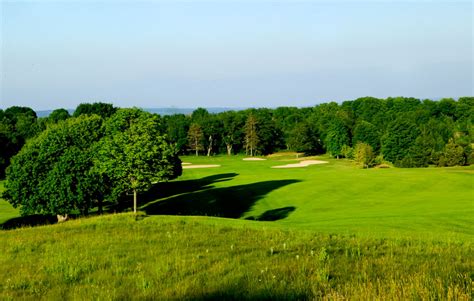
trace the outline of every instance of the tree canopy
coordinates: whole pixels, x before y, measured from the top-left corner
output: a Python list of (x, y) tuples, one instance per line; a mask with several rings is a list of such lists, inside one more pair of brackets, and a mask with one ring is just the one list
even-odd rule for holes
[(98, 173), (106, 175), (111, 181), (115, 195), (131, 192), (134, 194), (134, 210), (136, 213), (137, 203), (137, 193), (149, 189), (153, 183), (172, 179), (181, 175), (181, 162), (177, 155), (177, 149), (171, 145), (161, 131), (161, 126), (157, 116), (138, 109), (121, 109), (105, 122), (105, 136), (98, 144), (95, 162)]
[(49, 127), (38, 136), (30, 140), (12, 160), (11, 164), (7, 169), (7, 180), (5, 186), (6, 190), (4, 196), (14, 207), (19, 207), (22, 214), (57, 214), (64, 215), (76, 210), (86, 214), (90, 208), (92, 199), (96, 198), (97, 190), (98, 176), (93, 172), (92, 147), (102, 136), (102, 119), (95, 115), (66, 120)]

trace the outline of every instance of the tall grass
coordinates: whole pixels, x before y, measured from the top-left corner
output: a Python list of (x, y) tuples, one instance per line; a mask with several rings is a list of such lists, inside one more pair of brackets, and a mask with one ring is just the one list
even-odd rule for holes
[(472, 295), (474, 251), (472, 242), (367, 238), (334, 234), (318, 234), (311, 231), (278, 229), (259, 222), (199, 217), (134, 216), (129, 213), (71, 221), (64, 224), (7, 231), (1, 231), (0, 239), (0, 299), (62, 300), (67, 299), (81, 300), (172, 299), (214, 300), (241, 299), (277, 300), (282, 299), (338, 299), (343, 298), (371, 300), (430, 299), (470, 300)]

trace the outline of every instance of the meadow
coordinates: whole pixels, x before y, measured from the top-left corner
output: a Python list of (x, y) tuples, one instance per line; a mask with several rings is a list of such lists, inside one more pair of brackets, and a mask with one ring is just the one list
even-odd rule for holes
[[(425, 299), (471, 300), (474, 272), (474, 214), (473, 167), (406, 169), (360, 169), (349, 161), (317, 157), (330, 163), (291, 169), (275, 169), (270, 167), (296, 162), (293, 155), (268, 156), (265, 161), (243, 161), (243, 156), (182, 157), (182, 161), (193, 164), (216, 164), (220, 167), (201, 169), (185, 169), (181, 178), (167, 183), (158, 183), (150, 191), (139, 196), (140, 216), (127, 213), (77, 219), (61, 224), (0, 231), (0, 299), (181, 299), (205, 300), (246, 299)], [(18, 213), (1, 200), (0, 222), (9, 220)]]

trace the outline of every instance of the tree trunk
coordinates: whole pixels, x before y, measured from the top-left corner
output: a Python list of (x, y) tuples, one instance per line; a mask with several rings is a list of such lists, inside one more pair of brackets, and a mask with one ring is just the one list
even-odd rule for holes
[(98, 214), (102, 215), (103, 213), (103, 208), (102, 199), (98, 199)]
[(198, 150), (199, 148), (198, 143), (199, 143), (197, 138), (195, 138), (195, 153), (197, 157), (198, 155)]
[(212, 136), (211, 134), (209, 137), (209, 143), (207, 152), (207, 156), (209, 157), (212, 149), (212, 145), (213, 141)]
[(134, 205), (133, 203), (134, 208), (134, 212), (136, 215), (137, 211), (137, 193), (136, 189), (133, 190), (134, 198)]
[(232, 148), (233, 148), (231, 144), (226, 144), (227, 150), (227, 154), (230, 156), (232, 152)]

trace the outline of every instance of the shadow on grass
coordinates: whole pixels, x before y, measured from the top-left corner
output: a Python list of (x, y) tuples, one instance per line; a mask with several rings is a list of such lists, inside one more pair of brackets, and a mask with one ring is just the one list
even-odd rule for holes
[[(231, 180), (239, 174), (233, 173), (226, 173), (205, 177), (200, 179), (157, 183), (148, 191), (139, 196), (139, 207), (149, 215), (193, 215), (212, 216), (232, 218), (240, 218), (245, 212), (249, 211), (256, 202), (272, 191), (287, 185), (299, 182), (299, 180), (281, 180), (265, 181), (249, 184), (218, 188), (214, 188), (211, 184)], [(53, 224), (57, 223), (57, 216), (41, 215), (32, 215), (28, 216), (13, 218), (0, 225), (0, 229), (12, 229), (24, 227)], [(267, 211), (259, 217), (250, 219), (266, 221), (274, 221), (286, 218), (296, 207), (285, 207)], [(104, 203), (105, 212), (119, 212), (129, 210), (132, 203), (131, 196), (126, 196), (117, 204)], [(98, 215), (95, 210), (88, 215)], [(77, 215), (69, 214), (71, 218), (79, 217)]]
[[(211, 184), (230, 180), (239, 175), (236, 173), (225, 173), (205, 177), (198, 179), (168, 182), (156, 183), (146, 192), (140, 193), (138, 197), (138, 208), (145, 206), (150, 203), (161, 199), (183, 194), (188, 193), (193, 193), (212, 188)], [(113, 213), (118, 212), (128, 211), (132, 210), (132, 194), (123, 196), (118, 203), (104, 202), (104, 206), (105, 212)]]
[(287, 217), (292, 212), (297, 208), (293, 206), (290, 206), (286, 207), (269, 210), (263, 213), (263, 214), (256, 218), (252, 216), (245, 219), (251, 220), (266, 221), (275, 221), (283, 219)]
[(16, 229), (16, 228), (36, 226), (54, 224), (57, 222), (57, 217), (50, 215), (28, 215), (30, 216), (18, 217), (12, 218), (0, 225), (0, 229), (7, 230)]
[(213, 292), (207, 295), (188, 296), (187, 300), (197, 300), (201, 301), (222, 300), (310, 300), (312, 296), (307, 292), (303, 292), (288, 290), (284, 292), (278, 291), (274, 291), (269, 289), (263, 290), (262, 289), (253, 291), (254, 290), (246, 290), (241, 288), (231, 287), (226, 289), (224, 288), (219, 291)]
[[(175, 195), (160, 201), (160, 195), (148, 195), (149, 200), (158, 200), (144, 205), (140, 208), (148, 214), (153, 215), (157, 214), (170, 215), (192, 215), (213, 216), (231, 218), (239, 218), (246, 212), (251, 209), (256, 202), (272, 191), (281, 187), (299, 182), (299, 180), (275, 180), (271, 181), (266, 181), (249, 184), (218, 188), (208, 187), (210, 183), (204, 186), (199, 185), (198, 189), (194, 190), (187, 188), (186, 185), (191, 184), (196, 184), (189, 181), (177, 182), (173, 182), (180, 193), (175, 193)], [(212, 179), (219, 181), (228, 180), (228, 177), (221, 177), (224, 175), (217, 175)], [(211, 179), (208, 177), (197, 181), (204, 181), (205, 184)], [(286, 216), (293, 210), (287, 211)]]

